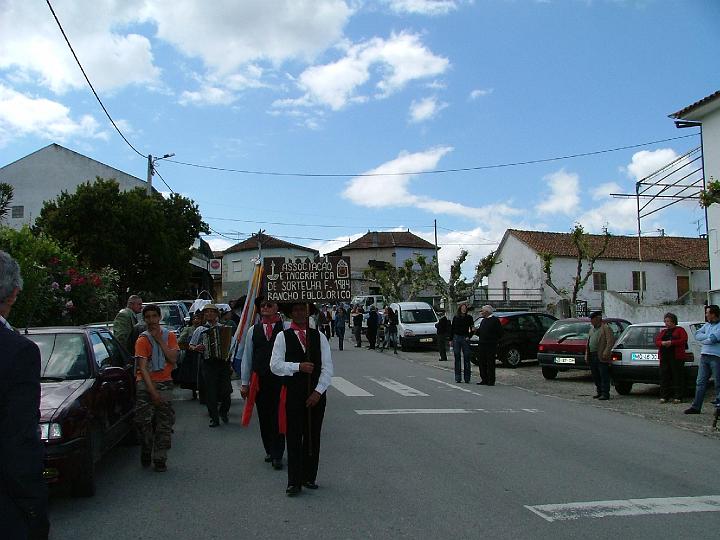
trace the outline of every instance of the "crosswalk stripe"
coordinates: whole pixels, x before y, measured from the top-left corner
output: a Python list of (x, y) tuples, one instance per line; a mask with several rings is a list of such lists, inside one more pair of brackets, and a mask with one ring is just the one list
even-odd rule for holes
[(478, 396), (482, 396), (483, 394), (464, 388), (462, 388), (456, 384), (449, 383), (435, 378), (428, 377), (427, 379), (434, 382), (445, 385), (449, 387), (463, 392), (472, 394)]
[(392, 379), (386, 378), (378, 379), (371, 377), (366, 377), (370, 380), (386, 388), (403, 396), (409, 397), (422, 396), (427, 396), (429, 395)]
[(337, 390), (346, 396), (351, 397), (372, 397), (372, 394), (341, 377), (332, 377), (331, 385)]
[(458, 414), (481, 413), (493, 414), (512, 413), (521, 413), (523, 412), (533, 414), (543, 412), (536, 409), (500, 409), (492, 410), (480, 408), (435, 408), (403, 408), (399, 409), (378, 409), (354, 410), (357, 415), (397, 415), (420, 414)]

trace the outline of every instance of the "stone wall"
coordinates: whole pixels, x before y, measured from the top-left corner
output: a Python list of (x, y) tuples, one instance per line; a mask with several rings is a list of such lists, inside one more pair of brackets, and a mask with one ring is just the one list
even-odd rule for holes
[(704, 321), (704, 305), (682, 305), (676, 304), (668, 305), (664, 304), (660, 305), (640, 305), (627, 299), (621, 295), (611, 291), (604, 291), (602, 296), (603, 314), (606, 317), (615, 317), (625, 319), (633, 323), (654, 322), (662, 321), (665, 313), (671, 312), (677, 315), (679, 321), (696, 322)]

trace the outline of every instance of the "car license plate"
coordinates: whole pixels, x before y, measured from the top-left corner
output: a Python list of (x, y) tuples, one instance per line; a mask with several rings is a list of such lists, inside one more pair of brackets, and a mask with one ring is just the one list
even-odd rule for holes
[(646, 361), (658, 361), (658, 353), (631, 353), (631, 360)]
[(433, 338), (421, 338), (419, 341), (423, 343), (433, 342)]
[(575, 363), (575, 359), (570, 357), (559, 357), (555, 358), (555, 363), (562, 364), (573, 364)]

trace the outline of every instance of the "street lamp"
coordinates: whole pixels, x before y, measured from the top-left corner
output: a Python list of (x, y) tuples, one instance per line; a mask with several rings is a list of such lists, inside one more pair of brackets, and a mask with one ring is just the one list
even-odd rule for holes
[(148, 155), (147, 181), (147, 194), (151, 196), (152, 190), (152, 178), (154, 174), (154, 165), (157, 161), (175, 156), (174, 152), (162, 156), (153, 158), (153, 155)]

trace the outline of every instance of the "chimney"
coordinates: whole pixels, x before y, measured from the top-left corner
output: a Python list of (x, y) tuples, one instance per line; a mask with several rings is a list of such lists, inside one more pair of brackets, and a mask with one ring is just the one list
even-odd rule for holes
[(372, 247), (373, 247), (377, 248), (379, 244), (378, 236), (378, 232), (372, 232)]

